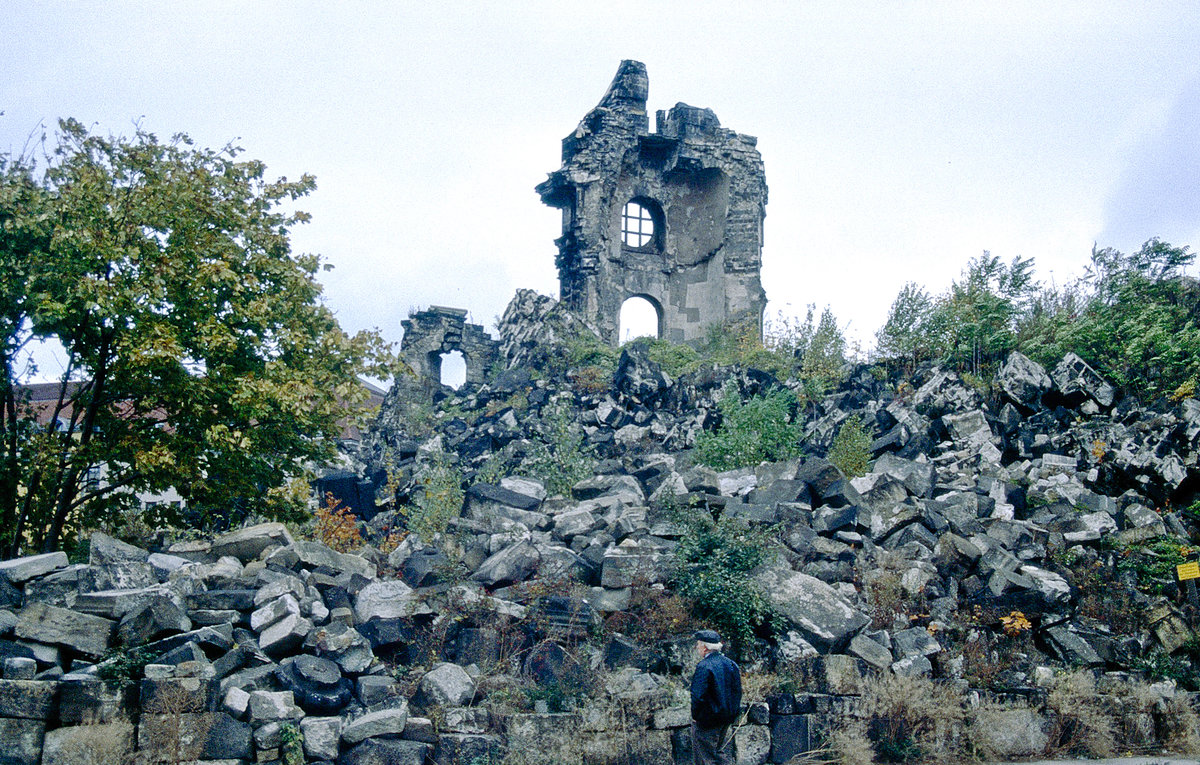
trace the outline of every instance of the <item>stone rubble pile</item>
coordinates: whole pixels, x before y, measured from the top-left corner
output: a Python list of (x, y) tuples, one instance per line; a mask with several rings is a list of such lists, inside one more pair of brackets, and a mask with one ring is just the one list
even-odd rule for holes
[[(874, 672), (937, 678), (976, 695), (955, 634), (978, 640), (986, 625), (964, 623), (964, 613), (1021, 614), (1033, 635), (1022, 661), (1009, 662), (995, 683), (1011, 706), (998, 718), (995, 749), (1013, 757), (1038, 755), (1045, 687), (1064, 666), (1127, 674), (1154, 651), (1169, 655), (1197, 640), (1175, 584), (1167, 581), (1153, 599), (1125, 580), (1109, 583), (1148, 615), (1148, 629), (1124, 634), (1089, 612), (1063, 561), (1102, 561), (1117, 548), (1172, 534), (1195, 540), (1196, 528), (1177, 512), (1156, 512), (1200, 484), (1200, 400), (1188, 399), (1150, 411), (1122, 398), (1081, 359), (1070, 354), (1050, 372), (1015, 352), (995, 377), (998, 400), (988, 401), (951, 371), (927, 368), (908, 384), (890, 385), (864, 369), (806, 412), (805, 457), (721, 472), (697, 464), (690, 450), (701, 431), (719, 422), (718, 401), (726, 384), (748, 397), (785, 384), (758, 370), (712, 367), (672, 379), (637, 344), (625, 348), (610, 386), (580, 390), (531, 324), (516, 311), (501, 324), (511, 365), (488, 382), (448, 394), (432, 434), (409, 430), (397, 399), (389, 396), (373, 441), (363, 450), (362, 481), (383, 506), (357, 509), (375, 531), (397, 521), (397, 510), (375, 478), (387, 453), (400, 500), (420, 496), (423, 465), (435, 457), (453, 460), (469, 478), (499, 456), (517, 465), (553, 427), (555, 412), (570, 411), (583, 447), (599, 457), (593, 474), (553, 497), (541, 480), (519, 474), (471, 485), (446, 537), (429, 545), (410, 535), (386, 555), (369, 545), (355, 554), (338, 552), (270, 523), (150, 551), (93, 533), (86, 565), (57, 552), (0, 562), (0, 763), (73, 763), (100, 739), (141, 762), (245, 763), (279, 761), (298, 730), (307, 762), (493, 764), (517, 751), (526, 763), (690, 763), (686, 679), (695, 660), (687, 633), (651, 645), (601, 627), (629, 609), (636, 594), (668, 586), (682, 530), (664, 507), (778, 528), (778, 548), (752, 575), (782, 620), (746, 667), (760, 671), (786, 665), (803, 675), (804, 693), (778, 693), (751, 707), (737, 738), (739, 764), (784, 763), (853, 712), (864, 678)], [(585, 675), (599, 679), (586, 700), (567, 712), (498, 710), (495, 702), (531, 686), (557, 688)], [(824, 456), (840, 426), (853, 414), (868, 424), (872, 462), (868, 474), (850, 480)], [(924, 612), (883, 614), (870, 592), (885, 584)], [(1158, 719), (1138, 720), (1143, 745), (1154, 744)], [(1185, 693), (1167, 682), (1153, 687), (1163, 700)], [(540, 318), (555, 308), (524, 296)], [(574, 581), (567, 594), (537, 584)]]

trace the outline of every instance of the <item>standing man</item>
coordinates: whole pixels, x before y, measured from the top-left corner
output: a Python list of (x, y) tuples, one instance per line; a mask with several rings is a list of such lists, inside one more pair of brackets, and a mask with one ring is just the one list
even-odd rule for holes
[(721, 653), (723, 645), (717, 631), (701, 630), (695, 633), (696, 648), (701, 657), (693, 676), (691, 685), (692, 739), (694, 765), (732, 765), (734, 761), (733, 736), (735, 724), (740, 716), (742, 691), (740, 671), (737, 665)]

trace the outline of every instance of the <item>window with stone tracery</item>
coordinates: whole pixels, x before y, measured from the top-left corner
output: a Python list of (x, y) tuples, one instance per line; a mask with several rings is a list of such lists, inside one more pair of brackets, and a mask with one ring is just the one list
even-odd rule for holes
[(650, 208), (636, 201), (630, 201), (624, 207), (621, 218), (622, 238), (624, 245), (635, 248), (643, 248), (648, 246), (654, 241), (655, 231), (655, 220)]

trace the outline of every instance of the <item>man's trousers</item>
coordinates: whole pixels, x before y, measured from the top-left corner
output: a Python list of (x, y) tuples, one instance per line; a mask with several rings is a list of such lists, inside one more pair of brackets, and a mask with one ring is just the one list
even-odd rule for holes
[(735, 761), (734, 744), (732, 740), (733, 726), (726, 725), (708, 729), (698, 727), (694, 721), (691, 728), (693, 755), (695, 765), (732, 765)]

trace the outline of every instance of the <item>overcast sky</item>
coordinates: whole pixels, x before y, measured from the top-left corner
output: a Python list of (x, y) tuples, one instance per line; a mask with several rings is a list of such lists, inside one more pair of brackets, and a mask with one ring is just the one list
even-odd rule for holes
[(784, 3), (592, 2), (40, 2), (8, 0), (0, 27), (0, 151), (17, 152), (60, 117), (73, 117), (105, 133), (131, 133), (135, 122), (163, 137), (185, 131), (203, 146), (237, 143), (278, 177), (314, 173), (319, 188), (303, 205), (315, 219), (295, 232), (295, 249), (322, 254), (335, 269), (323, 276), (327, 301), (347, 329), (375, 327), (396, 342), (409, 309), (438, 304), (468, 308), (474, 320), (490, 326), (519, 286), (558, 296), (553, 241), (560, 233), (560, 213), (542, 205), (532, 188), (560, 165), (560, 141), (602, 97), (622, 58), (641, 59), (649, 68), (651, 112), (682, 102), (713, 109), (725, 127), (758, 137), (769, 189), (762, 268), (770, 315), (829, 305), (851, 334), (869, 343), (901, 285), (911, 279), (938, 293), (980, 252), (1034, 258), (1039, 278), (1061, 282), (1079, 274), (1094, 242), (1129, 251), (1154, 235), (1176, 244), (1200, 245), (1200, 15), (1195, 2), (788, 2)]

